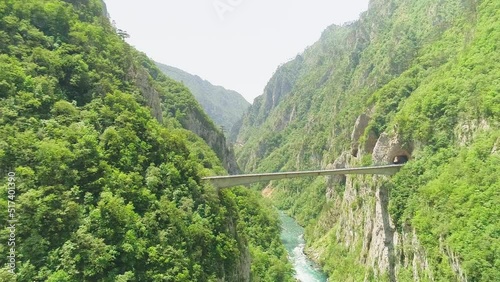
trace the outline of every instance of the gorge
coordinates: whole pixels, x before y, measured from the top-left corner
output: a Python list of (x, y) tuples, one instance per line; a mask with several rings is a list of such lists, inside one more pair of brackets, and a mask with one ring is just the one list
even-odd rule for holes
[[(500, 0), (373, 0), (357, 21), (326, 27), (319, 40), (292, 59), (279, 66), (261, 94), (250, 107), (239, 97), (241, 111), (218, 113), (230, 105), (222, 105), (209, 115), (187, 86), (163, 73), (155, 62), (126, 42), (127, 33), (112, 24), (102, 0), (0, 0), (0, 175), (0, 207), (5, 211), (0, 232), (0, 254), (12, 254), (9, 244), (9, 219), (16, 217), (14, 276), (10, 266), (0, 268), (0, 281), (204, 281), (216, 282), (243, 281), (270, 282), (308, 280), (307, 262), (294, 269), (294, 264), (308, 256), (318, 268), (314, 276), (320, 281), (494, 281), (500, 276)], [(346, 169), (390, 165), (398, 167), (391, 175), (349, 174), (270, 180), (245, 186), (219, 187), (204, 180), (210, 176)], [(12, 259), (1, 255), (0, 264), (5, 266)], [(208, 87), (206, 82), (194, 77), (200, 88)], [(15, 196), (8, 194), (11, 189), (15, 174)], [(218, 125), (211, 118), (223, 117)], [(282, 224), (289, 229), (282, 233)]]

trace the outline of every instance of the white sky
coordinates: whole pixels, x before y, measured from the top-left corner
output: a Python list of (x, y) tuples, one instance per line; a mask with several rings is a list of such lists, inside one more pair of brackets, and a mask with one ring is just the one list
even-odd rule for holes
[(111, 19), (115, 21), (118, 28), (125, 30), (131, 36), (127, 41), (156, 61), (179, 68), (192, 74), (196, 74), (214, 84), (238, 91), (250, 102), (257, 96), (262, 94), (265, 86), (278, 66), (293, 58), (307, 47), (317, 41), (325, 28), (333, 23), (340, 24), (358, 19), (360, 13), (368, 8), (368, 0), (329, 1), (325, 0), (170, 0), (105, 0)]

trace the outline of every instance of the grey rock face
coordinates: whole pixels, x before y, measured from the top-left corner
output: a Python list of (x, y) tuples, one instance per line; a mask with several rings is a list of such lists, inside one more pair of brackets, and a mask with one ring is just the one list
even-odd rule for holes
[(374, 164), (378, 165), (391, 164), (397, 161), (403, 157), (410, 158), (411, 154), (411, 145), (404, 145), (400, 139), (397, 136), (391, 137), (386, 133), (382, 133), (378, 139), (373, 151), (372, 157)]

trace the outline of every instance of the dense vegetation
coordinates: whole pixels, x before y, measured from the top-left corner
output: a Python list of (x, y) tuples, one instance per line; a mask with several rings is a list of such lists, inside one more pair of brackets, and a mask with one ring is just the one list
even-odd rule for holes
[(250, 105), (238, 92), (232, 90), (228, 90), (220, 86), (215, 86), (196, 75), (193, 75), (177, 68), (159, 63), (156, 63), (159, 69), (163, 71), (166, 75), (188, 87), (189, 89), (208, 115), (217, 125), (222, 127), (227, 132), (229, 132), (235, 123), (241, 119), (244, 113)]
[[(378, 138), (383, 132), (400, 139), (404, 146), (412, 149), (412, 161), (392, 180), (379, 181), (352, 177), (350, 184), (357, 191), (382, 186), (390, 191), (389, 211), (398, 232), (415, 231), (430, 265), (422, 273), (413, 271), (411, 262), (416, 250), (397, 250), (403, 255), (390, 259), (398, 265), (395, 276), (401, 281), (425, 280), (451, 281), (466, 278), (470, 281), (493, 281), (499, 277), (500, 225), (499, 203), (500, 89), (500, 3), (494, 0), (466, 1), (447, 0), (441, 1), (374, 0), (359, 21), (341, 26), (330, 26), (323, 34), (320, 40), (294, 60), (283, 65), (268, 84), (269, 91), (257, 99), (243, 120), (237, 139), (239, 145), (237, 155), (240, 166), (247, 171), (271, 171), (322, 168), (333, 162), (344, 152), (351, 152), (351, 134), (356, 118), (366, 112), (372, 119), (361, 140), (366, 142), (371, 132)], [(343, 243), (338, 236), (340, 227), (338, 222), (341, 216), (359, 213), (363, 206), (373, 205), (374, 200), (360, 197), (343, 210), (326, 199), (327, 187), (324, 178), (276, 182), (274, 197), (277, 205), (292, 212), (306, 226), (309, 243), (322, 250), (321, 263), (334, 281), (393, 278), (375, 274), (372, 266), (363, 264), (362, 242)], [(361, 152), (348, 165), (355, 166), (372, 164), (370, 153)], [(335, 185), (333, 192), (342, 200), (346, 183)], [(272, 105), (267, 101), (280, 101)], [(351, 230), (355, 234), (364, 230)]]
[[(2, 267), (9, 261), (9, 219), (15, 218), (15, 249), (17, 281), (220, 281), (242, 281), (249, 277), (254, 281), (291, 281), (291, 267), (287, 262), (284, 248), (279, 242), (279, 227), (276, 213), (258, 201), (254, 193), (241, 189), (219, 191), (201, 181), (203, 175), (225, 172), (220, 160), (201, 138), (182, 128), (184, 117), (194, 114), (210, 131), (214, 127), (186, 88), (161, 74), (151, 61), (125, 43), (106, 17), (101, 0), (28, 0), (24, 1), (0, 0), (0, 175), (0, 207), (3, 211), (0, 250)], [(12, 278), (7, 266), (0, 271), (0, 279), (5, 282)], [(15, 194), (7, 194), (10, 186), (8, 176), (15, 174)]]

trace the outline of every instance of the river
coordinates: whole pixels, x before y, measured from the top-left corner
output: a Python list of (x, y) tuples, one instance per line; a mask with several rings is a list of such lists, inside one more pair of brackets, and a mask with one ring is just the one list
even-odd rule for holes
[(288, 252), (290, 262), (293, 264), (295, 272), (295, 277), (302, 282), (326, 282), (327, 278), (325, 274), (321, 272), (319, 268), (315, 263), (308, 259), (304, 252), (305, 242), (303, 238), (304, 229), (299, 225), (298, 225), (294, 219), (286, 215), (284, 212), (280, 211), (279, 213), (282, 224), (282, 228), (281, 239), (285, 246)]

